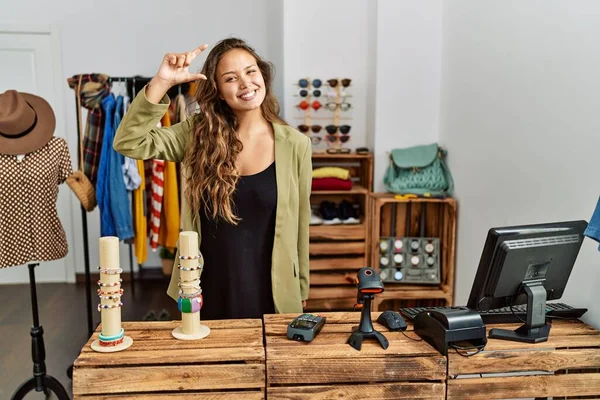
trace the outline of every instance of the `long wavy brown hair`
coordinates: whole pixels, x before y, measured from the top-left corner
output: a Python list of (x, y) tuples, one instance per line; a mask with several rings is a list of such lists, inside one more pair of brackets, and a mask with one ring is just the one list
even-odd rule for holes
[(193, 138), (185, 153), (183, 163), (188, 172), (185, 195), (195, 220), (199, 216), (199, 212), (205, 212), (207, 216), (234, 224), (241, 220), (235, 213), (232, 197), (240, 176), (235, 164), (238, 155), (242, 150), (243, 146), (237, 134), (238, 121), (232, 109), (220, 98), (216, 78), (217, 65), (225, 53), (234, 49), (244, 49), (256, 59), (257, 65), (263, 77), (265, 86), (265, 98), (261, 105), (262, 115), (268, 122), (286, 124), (278, 115), (280, 108), (278, 101), (271, 90), (275, 71), (272, 63), (264, 60), (243, 40), (236, 38), (227, 38), (217, 43), (208, 55), (201, 72), (207, 77), (206, 81), (199, 81), (196, 97), (200, 110), (196, 117)]

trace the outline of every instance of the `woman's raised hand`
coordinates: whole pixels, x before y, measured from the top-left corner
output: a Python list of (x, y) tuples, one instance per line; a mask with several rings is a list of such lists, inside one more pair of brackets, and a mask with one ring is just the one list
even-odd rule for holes
[(202, 74), (190, 73), (189, 66), (194, 59), (202, 52), (208, 48), (208, 45), (204, 44), (191, 51), (183, 53), (167, 53), (164, 57), (157, 73), (156, 77), (170, 86), (202, 79), (207, 80), (206, 76)]
[(151, 81), (147, 91), (148, 99), (153, 102), (158, 102), (162, 97), (171, 87), (179, 84), (208, 78), (204, 74), (192, 73), (189, 70), (189, 66), (194, 59), (201, 53), (208, 48), (208, 45), (204, 44), (191, 51), (183, 53), (169, 53), (164, 56), (158, 71)]

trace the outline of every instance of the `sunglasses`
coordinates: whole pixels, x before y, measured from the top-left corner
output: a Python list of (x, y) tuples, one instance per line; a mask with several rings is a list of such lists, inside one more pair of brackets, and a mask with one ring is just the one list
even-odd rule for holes
[[(302, 88), (307, 88), (309, 85), (309, 81), (306, 79), (301, 79), (298, 81), (298, 85)], [(319, 79), (315, 79), (312, 81), (312, 85), (314, 88), (318, 88), (322, 86), (322, 81)]]
[(322, 127), (321, 125), (314, 125), (310, 126), (303, 124), (301, 125), (299, 125), (298, 128), (302, 133), (306, 133), (310, 130), (315, 133), (319, 133), (321, 131)]
[(309, 102), (305, 100), (303, 100), (297, 105), (295, 106), (303, 110), (307, 110), (310, 106)]
[(328, 134), (334, 134), (338, 132), (338, 129), (343, 135), (348, 134), (352, 126), (346, 125), (337, 126), (333, 125), (327, 125), (325, 128)]
[(310, 94), (315, 97), (320, 97), (322, 93), (323, 92), (319, 89), (311, 89), (313, 90), (305, 89), (299, 89), (298, 94), (298, 95), (302, 97), (306, 97)]
[(329, 102), (324, 105), (324, 107), (330, 111), (334, 111), (338, 108), (339, 108), (343, 111), (347, 111), (348, 110), (353, 106), (349, 103), (345, 102), (337, 103), (333, 102)]
[(340, 79), (342, 80), (334, 79), (330, 79), (327, 81), (330, 87), (336, 87), (340, 82), (343, 87), (347, 87), (350, 85), (351, 81), (351, 79)]
[(340, 136), (336, 135), (327, 135), (326, 137), (329, 142), (333, 143), (337, 141), (339, 138), (339, 140), (341, 143), (345, 143), (350, 140), (350, 136), (348, 135), (344, 135)]
[(313, 145), (314, 144), (316, 145), (320, 143), (322, 139), (322, 138), (317, 136), (313, 136), (310, 138)]
[(298, 107), (303, 110), (307, 110), (310, 106), (311, 107), (316, 111), (323, 106), (322, 105), (319, 101), (316, 100), (309, 104), (309, 102), (305, 100), (301, 101), (299, 104), (295, 106)]
[(338, 148), (329, 148), (325, 151), (329, 154), (348, 154), (352, 151), (348, 148), (342, 148), (336, 149)]

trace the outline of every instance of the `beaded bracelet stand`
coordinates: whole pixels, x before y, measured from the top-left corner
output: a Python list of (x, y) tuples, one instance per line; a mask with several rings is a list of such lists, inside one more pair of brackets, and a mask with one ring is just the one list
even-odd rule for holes
[(124, 350), (132, 345), (133, 339), (125, 334), (124, 330), (121, 325), (121, 308), (123, 304), (121, 300), (123, 293), (121, 286), (122, 280), (120, 277), (122, 270), (119, 266), (119, 241), (117, 237), (102, 237), (99, 244), (100, 258), (100, 265), (98, 268), (100, 275), (97, 292), (100, 299), (98, 306), (98, 310), (101, 314), (101, 322), (102, 330), (97, 339), (91, 344), (91, 348), (95, 351), (100, 352), (116, 352)]
[(182, 314), (182, 325), (176, 328), (172, 331), (172, 335), (177, 339), (184, 340), (195, 340), (204, 338), (210, 334), (210, 330), (207, 326), (200, 324), (200, 311), (203, 302), (202, 293), (200, 286), (200, 272), (202, 267), (200, 264), (201, 257), (198, 250), (198, 236), (197, 232), (185, 231), (180, 233), (179, 240), (179, 292), (178, 305), (179, 309)]

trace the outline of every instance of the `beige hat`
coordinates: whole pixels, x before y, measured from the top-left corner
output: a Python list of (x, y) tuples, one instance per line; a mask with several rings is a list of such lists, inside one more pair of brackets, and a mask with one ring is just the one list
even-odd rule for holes
[(16, 155), (29, 153), (39, 149), (48, 143), (54, 133), (56, 122), (54, 113), (47, 101), (38, 96), (13, 90), (8, 90), (0, 95), (0, 154)]

